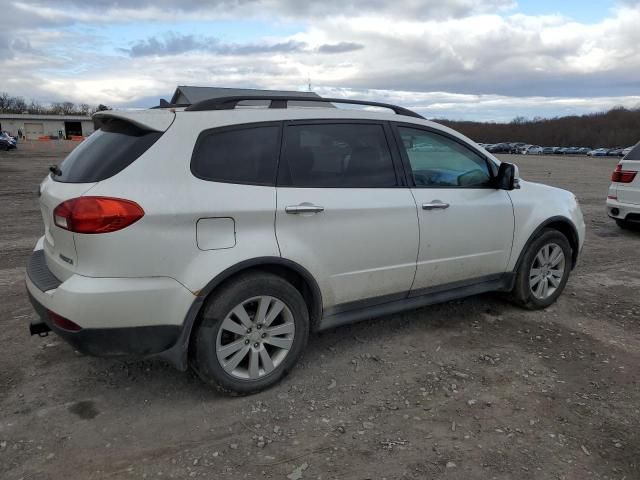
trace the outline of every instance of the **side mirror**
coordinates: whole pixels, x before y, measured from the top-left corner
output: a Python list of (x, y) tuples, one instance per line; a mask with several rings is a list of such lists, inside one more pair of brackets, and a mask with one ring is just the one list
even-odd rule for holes
[(518, 168), (516, 165), (504, 162), (500, 164), (498, 172), (496, 179), (496, 188), (504, 190), (512, 190), (520, 188), (519, 183), (519, 173)]

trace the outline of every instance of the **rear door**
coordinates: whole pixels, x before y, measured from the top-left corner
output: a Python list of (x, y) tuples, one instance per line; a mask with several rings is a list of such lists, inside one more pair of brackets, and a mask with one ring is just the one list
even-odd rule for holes
[(276, 225), (277, 240), (283, 257), (294, 261), (308, 269), (318, 282), (322, 292), (325, 313), (342, 311), (405, 297), (410, 289), (415, 273), (419, 234), (415, 201), (399, 173), (399, 160), (389, 145), (393, 141), (388, 125), (381, 122), (333, 121), (300, 122), (286, 123), (278, 175)]
[(416, 276), (411, 295), (418, 295), (434, 287), (454, 284), (479, 282), (504, 273), (511, 251), (514, 229), (514, 217), (512, 203), (506, 191), (496, 189), (492, 183), (494, 168), (481, 153), (457, 139), (437, 130), (407, 125), (398, 125), (396, 130), (403, 157), (413, 183), (412, 190), (417, 204), (420, 229), (420, 243)]

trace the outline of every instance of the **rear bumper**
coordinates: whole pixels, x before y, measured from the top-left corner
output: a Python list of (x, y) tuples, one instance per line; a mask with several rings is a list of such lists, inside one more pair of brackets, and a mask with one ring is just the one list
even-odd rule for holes
[(46, 308), (41, 304), (28, 292), (30, 301), (43, 322), (54, 332), (61, 337), (76, 350), (86, 355), (103, 356), (138, 355), (142, 356), (160, 353), (174, 346), (182, 328), (175, 325), (162, 325), (135, 327), (109, 328), (97, 328), (83, 329), (79, 331), (68, 331), (57, 327), (50, 319)]
[(611, 199), (607, 199), (606, 203), (607, 213), (610, 218), (635, 222), (640, 222), (640, 204), (634, 204), (624, 203)]
[[(74, 275), (62, 283), (56, 279), (46, 265), (46, 260), (42, 250), (35, 250), (30, 258), (27, 270), (26, 283), (29, 298), (35, 310), (48, 327), (82, 353), (97, 356), (130, 355), (147, 355), (160, 353), (172, 347), (179, 338), (185, 316), (195, 298), (193, 294), (175, 280), (168, 278), (94, 278)], [(59, 327), (50, 319), (49, 310), (81, 326), (79, 331), (71, 331)]]

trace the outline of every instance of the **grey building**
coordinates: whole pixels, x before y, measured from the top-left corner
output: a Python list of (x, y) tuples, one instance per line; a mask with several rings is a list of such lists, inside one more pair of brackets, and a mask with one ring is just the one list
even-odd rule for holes
[(0, 113), (0, 131), (6, 131), (13, 136), (17, 136), (20, 131), (27, 139), (34, 140), (42, 136), (52, 136), (58, 138), (69, 138), (72, 136), (89, 136), (94, 130), (94, 124), (91, 117), (78, 115), (57, 115)]

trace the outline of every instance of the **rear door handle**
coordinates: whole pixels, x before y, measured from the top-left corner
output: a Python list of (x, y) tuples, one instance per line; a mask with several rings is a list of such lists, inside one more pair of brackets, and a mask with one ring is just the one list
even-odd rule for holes
[(445, 203), (439, 200), (434, 200), (430, 202), (422, 204), (422, 209), (424, 210), (445, 209), (449, 207), (450, 205), (449, 203)]
[(286, 213), (291, 214), (317, 213), (324, 211), (324, 207), (311, 204), (307, 203), (302, 204), (290, 206), (286, 206), (285, 209)]

